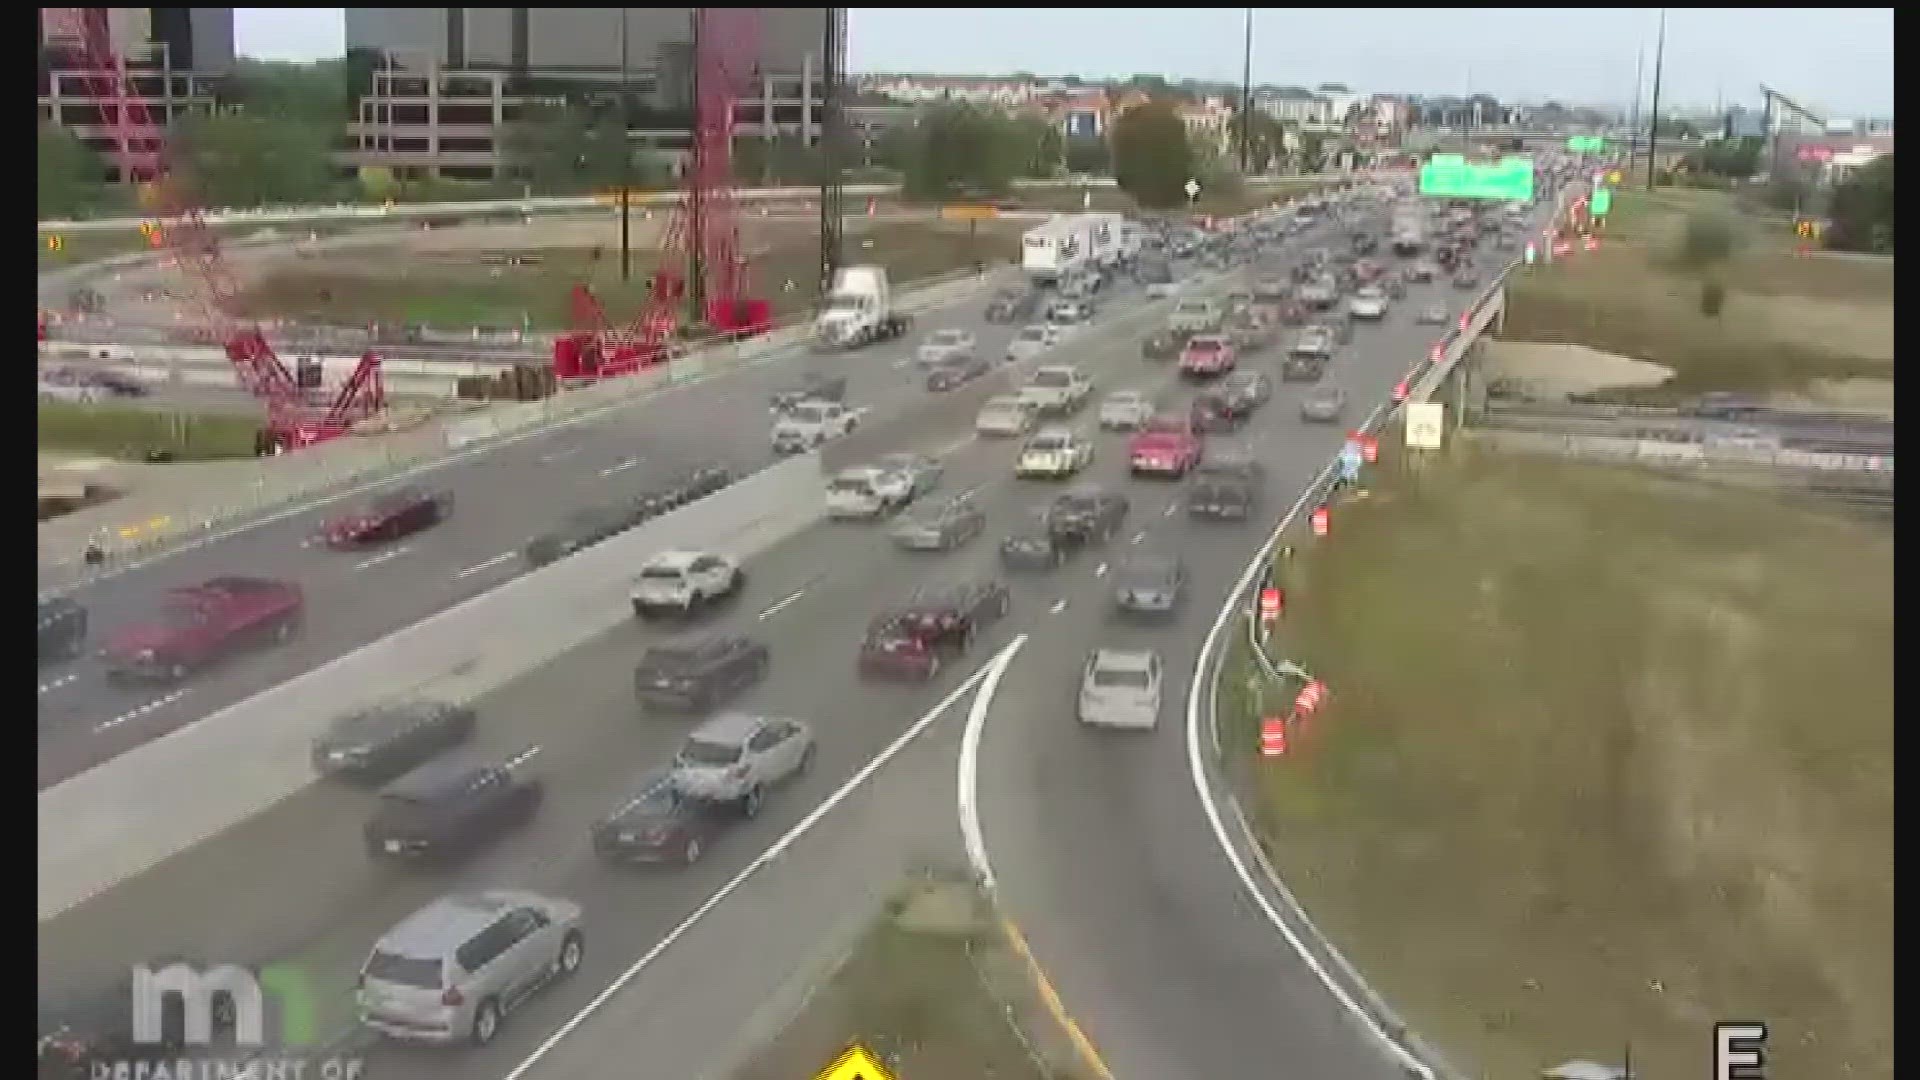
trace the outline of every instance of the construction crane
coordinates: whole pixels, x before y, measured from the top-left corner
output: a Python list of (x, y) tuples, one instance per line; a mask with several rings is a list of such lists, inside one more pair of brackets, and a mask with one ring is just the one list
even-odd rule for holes
[(167, 250), (189, 284), (185, 299), (197, 308), (203, 327), (221, 344), (243, 387), (266, 406), (266, 432), (276, 450), (294, 450), (334, 438), (385, 405), (379, 357), (364, 352), (351, 375), (329, 400), (313, 396), (279, 359), (258, 325), (236, 313), (241, 284), (223, 260), (217, 236), (191, 192), (191, 180), (170, 162), (165, 119), (153, 116), (136, 81), (149, 77), (130, 71), (126, 58), (113, 45), (108, 9), (44, 9), (50, 48), (57, 48), (103, 103), (102, 116), (113, 129), (113, 151), (123, 184), (141, 193), (158, 220), (149, 234)]
[(697, 8), (692, 15), (694, 116), (691, 149), (682, 180), (682, 197), (672, 208), (660, 243), (661, 257), (639, 314), (625, 326), (612, 325), (589, 287), (577, 284), (572, 295), (574, 330), (554, 343), (554, 365), (557, 378), (570, 381), (627, 375), (670, 359), (679, 342), (704, 332), (738, 338), (766, 332), (772, 321), (770, 304), (751, 297), (749, 269), (740, 249), (732, 164), (732, 146), (736, 106), (756, 78), (760, 13), (754, 8)]

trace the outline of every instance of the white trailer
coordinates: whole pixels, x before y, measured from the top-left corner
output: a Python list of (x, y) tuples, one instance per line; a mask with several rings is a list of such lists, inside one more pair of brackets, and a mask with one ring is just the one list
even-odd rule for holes
[(1124, 216), (1118, 213), (1104, 212), (1100, 213), (1084, 213), (1079, 215), (1090, 241), (1089, 262), (1103, 269), (1111, 269), (1124, 261), (1124, 247), (1125, 224)]
[(1040, 282), (1054, 282), (1087, 262), (1090, 250), (1090, 237), (1085, 223), (1076, 216), (1059, 216), (1026, 232), (1022, 242), (1022, 266), (1029, 276)]

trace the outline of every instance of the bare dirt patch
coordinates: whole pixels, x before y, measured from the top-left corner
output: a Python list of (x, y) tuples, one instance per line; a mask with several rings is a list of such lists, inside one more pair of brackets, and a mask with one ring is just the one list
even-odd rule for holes
[(1778, 496), (1621, 469), (1491, 453), (1463, 444), (1413, 476), (1386, 457), (1371, 496), (1335, 510), (1335, 541), (1303, 552), (1285, 570), (1290, 597), (1279, 648), (1328, 682), (1330, 700), (1283, 760), (1259, 764), (1256, 811), (1281, 874), (1411, 1025), (1476, 1075), (1523, 1077), (1571, 1057), (1618, 1061), (1628, 1044), (1639, 1075), (1699, 1076), (1714, 1020), (1761, 1019), (1771, 1024), (1771, 1071), (1780, 1076), (1892, 1077), (1892, 858), (1892, 535), (1884, 527), (1784, 503)]
[(1483, 363), (1489, 379), (1502, 380), (1525, 397), (1547, 399), (1632, 387), (1658, 387), (1674, 376), (1671, 369), (1659, 364), (1613, 355), (1582, 345), (1502, 341), (1486, 341)]

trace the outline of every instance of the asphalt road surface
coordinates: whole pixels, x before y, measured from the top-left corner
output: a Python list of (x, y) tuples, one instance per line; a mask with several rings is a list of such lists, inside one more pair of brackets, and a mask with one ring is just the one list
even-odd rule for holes
[[(501, 583), (525, 569), (519, 553), (527, 540), (582, 508), (637, 495), (698, 464), (716, 463), (747, 471), (770, 463), (768, 396), (807, 370), (847, 375), (849, 402), (874, 409), (875, 421), (928, 396), (908, 360), (918, 334), (906, 342), (820, 357), (796, 347), (788, 358), (661, 392), (637, 406), (453, 462), (416, 479), (452, 491), (457, 506), (450, 522), (396, 544), (361, 552), (339, 552), (311, 542), (323, 521), (359, 505), (364, 496), (299, 513), (83, 587), (73, 595), (90, 610), (95, 638), (154, 609), (167, 590), (227, 573), (298, 581), (308, 593), (306, 629), (296, 642), (280, 649), (240, 655), (173, 687), (111, 687), (95, 658), (40, 668), (38, 781), (42, 787), (284, 681)], [(973, 329), (986, 356), (1002, 356), (1014, 329), (985, 323), (985, 295), (916, 317), (917, 331), (958, 326)]]
[[(919, 404), (862, 432), (863, 450), (944, 451), (946, 492), (971, 491), (990, 521), (987, 534), (960, 551), (927, 557), (898, 552), (874, 527), (827, 523), (799, 534), (752, 562), (750, 588), (713, 622), (760, 637), (772, 647), (772, 674), (738, 706), (809, 718), (821, 736), (816, 769), (684, 871), (638, 872), (603, 868), (590, 854), (587, 827), (619, 802), (636, 775), (665, 763), (691, 721), (639, 716), (632, 699), (631, 666), (643, 647), (673, 630), (628, 625), (588, 643), (482, 700), (480, 743), (507, 753), (538, 744), (534, 766), (550, 785), (537, 822), (457, 870), (417, 871), (370, 865), (358, 837), (372, 800), (365, 792), (323, 783), (41, 926), (40, 985), (69, 990), (105, 983), (140, 958), (177, 953), (213, 962), (297, 957), (319, 984), (343, 996), (371, 939), (414, 908), (452, 887), (513, 883), (573, 897), (587, 906), (591, 947), (582, 976), (531, 1001), (486, 1050), (370, 1050), (371, 1076), (498, 1077), (776, 838), (965, 678), (970, 665), (954, 665), (929, 687), (871, 686), (854, 678), (855, 648), (871, 615), (931, 581), (997, 574), (996, 540), (1059, 490), (1056, 485), (1012, 479), (1014, 444), (968, 437), (976, 394), (934, 403), (893, 366), (900, 350), (871, 350), (833, 362), (869, 373), (856, 381), (854, 397), (873, 403), (888, 389)], [(1093, 476), (1131, 489), (1136, 505), (1127, 534), (1051, 574), (1014, 579), (1014, 612), (974, 647), (979, 663), (1017, 631), (1031, 631), (1053, 654), (1079, 656), (1090, 643), (1080, 620), (1099, 616), (1102, 567), (1148, 543), (1250, 545), (1251, 532), (1228, 541), (1170, 512), (1180, 486), (1127, 482), (1121, 435), (1102, 435)], [(455, 470), (510, 470), (500, 492), (602, 492), (599, 471), (633, 453), (634, 441), (649, 437), (682, 464), (708, 453), (700, 432), (724, 431), (712, 452), (756, 447), (764, 434), (764, 395), (778, 380), (755, 374), (753, 390), (708, 388), (697, 416), (683, 398), (668, 410), (641, 410), (678, 437), (625, 420), (618, 433), (558, 435), (545, 454), (578, 448), (561, 469), (524, 444), (503, 464), (478, 460)], [(446, 577), (523, 537), (528, 503), (509, 500), (440, 535), (455, 550), (423, 549), (412, 580)], [(1137, 342), (1152, 326), (1136, 321), (1136, 329), (1110, 338), (1094, 330), (1059, 356), (1086, 363), (1105, 391), (1131, 386), (1172, 390), (1172, 371), (1140, 359)], [(358, 602), (379, 606), (402, 578), (362, 578), (396, 566), (353, 570), (333, 567)], [(1295, 429), (1297, 391), (1283, 388), (1250, 430)], [(618, 1025), (584, 1026), (576, 1037), (617, 1043), (632, 1033)], [(255, 541), (275, 558), (299, 551), (297, 529), (277, 542)], [(978, 328), (984, 348), (1005, 341), (1005, 328)], [(1370, 329), (1362, 328), (1349, 353), (1368, 354)], [(721, 951), (715, 963), (726, 968), (753, 960)], [(738, 424), (716, 422), (712, 410), (734, 409)], [(461, 540), (476, 529), (495, 533), (491, 542)], [(783, 917), (778, 899), (768, 899), (767, 919)], [(1057, 683), (1048, 697), (1065, 702), (1068, 685)], [(1269, 505), (1286, 495), (1275, 480)], [(818, 929), (796, 921), (795, 935)], [(1107, 319), (1125, 317), (1113, 301)]]

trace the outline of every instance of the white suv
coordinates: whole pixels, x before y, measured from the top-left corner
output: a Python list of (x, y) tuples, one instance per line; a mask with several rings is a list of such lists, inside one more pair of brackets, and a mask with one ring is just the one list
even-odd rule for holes
[(647, 620), (663, 615), (687, 616), (699, 609), (737, 593), (744, 584), (744, 573), (733, 561), (724, 556), (689, 550), (670, 550), (656, 555), (643, 566), (633, 584), (630, 595), (633, 608), (638, 619)]

